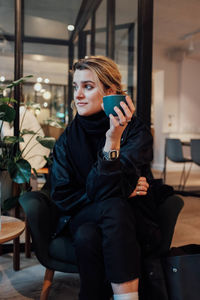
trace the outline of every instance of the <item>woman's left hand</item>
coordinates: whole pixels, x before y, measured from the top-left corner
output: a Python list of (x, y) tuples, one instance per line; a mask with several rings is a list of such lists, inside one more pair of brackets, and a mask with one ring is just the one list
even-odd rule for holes
[(114, 108), (115, 112), (118, 113), (116, 117), (111, 114), (110, 115), (110, 127), (108, 131), (106, 132), (106, 136), (105, 151), (112, 149), (119, 149), (120, 147), (120, 143), (121, 137), (124, 131), (131, 119), (135, 110), (134, 104), (129, 96), (126, 96), (127, 105), (123, 100), (120, 104), (123, 109), (123, 113), (116, 105)]
[(140, 177), (138, 180), (136, 187), (133, 192), (129, 195), (129, 199), (130, 198), (137, 196), (145, 196), (147, 193), (149, 186), (149, 185), (145, 177)]

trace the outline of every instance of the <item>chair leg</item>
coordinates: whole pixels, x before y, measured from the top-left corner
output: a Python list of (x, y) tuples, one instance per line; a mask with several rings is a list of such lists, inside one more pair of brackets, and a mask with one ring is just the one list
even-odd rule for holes
[(180, 181), (179, 185), (178, 190), (183, 190), (184, 181), (185, 175), (185, 163), (184, 163), (182, 172), (180, 177)]
[(51, 287), (54, 275), (54, 270), (49, 270), (51, 269), (46, 268), (44, 279), (42, 290), (40, 297), (40, 300), (46, 300), (48, 299), (48, 295), (50, 290), (50, 286)]
[(192, 161), (188, 170), (187, 174), (185, 174), (185, 177), (182, 190), (184, 190), (185, 186), (190, 174), (193, 162), (192, 164)]

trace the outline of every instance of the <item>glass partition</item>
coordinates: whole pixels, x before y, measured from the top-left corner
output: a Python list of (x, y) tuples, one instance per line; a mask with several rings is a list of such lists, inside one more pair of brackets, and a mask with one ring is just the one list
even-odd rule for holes
[(67, 67), (68, 47), (66, 46), (51, 45), (34, 43), (24, 43), (24, 74), (27, 75), (31, 74), (34, 78), (31, 78), (32, 85), (30, 84), (26, 84), (24, 90), (24, 96), (25, 100), (29, 102), (36, 103), (40, 106), (40, 110), (36, 110), (36, 115), (38, 119), (41, 124), (46, 123), (49, 118), (55, 119), (61, 121), (65, 123), (65, 112), (67, 115), (66, 98), (66, 92), (64, 92), (68, 81), (67, 72)]
[(107, 6), (107, 2), (106, 0), (102, 0), (102, 1), (99, 7), (96, 12), (96, 27), (95, 38), (96, 42), (95, 49), (95, 54), (98, 55), (106, 55), (106, 18)]
[(24, 43), (24, 75), (32, 74), (33, 78), (31, 84), (26, 84), (24, 91), (24, 96), (25, 100), (35, 103), (41, 108), (35, 112), (40, 123), (44, 124), (48, 122), (49, 118), (67, 124), (68, 118), (67, 93), (68, 93), (68, 51), (69, 39), (72, 32), (68, 29), (70, 24), (74, 26), (81, 2), (81, 0), (74, 0), (73, 2), (63, 1), (53, 2), (55, 1), (24, 1), (24, 11), (25, 15), (24, 30), (25, 36), (29, 37), (29, 43)]
[(10, 38), (14, 36), (14, 30), (15, 32), (14, 23), (14, 1), (12, 0), (1, 0), (0, 3), (0, 84), (2, 85), (14, 79), (14, 43)]
[(136, 32), (137, 28), (138, 3), (137, 0), (130, 1), (126, 0), (116, 0), (116, 12), (115, 21), (116, 25), (115, 36), (115, 60), (119, 66), (119, 68), (122, 74), (122, 80), (125, 89), (132, 98), (136, 105), (137, 77), (137, 36)]

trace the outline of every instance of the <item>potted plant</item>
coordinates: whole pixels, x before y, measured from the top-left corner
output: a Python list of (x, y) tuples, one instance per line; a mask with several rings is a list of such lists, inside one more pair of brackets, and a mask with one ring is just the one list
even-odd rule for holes
[[(36, 137), (37, 142), (48, 149), (52, 149), (55, 143), (55, 139), (51, 137), (42, 137), (36, 132), (25, 129), (21, 130), (18, 137), (14, 136), (6, 136), (2, 137), (2, 129), (5, 121), (11, 124), (15, 121), (16, 114), (13, 103), (17, 101), (12, 97), (13, 88), (17, 85), (21, 84), (28, 78), (32, 77), (32, 75), (29, 75), (12, 82), (8, 85), (0, 88), (0, 152), (0, 174), (7, 173), (10, 178), (12, 182), (14, 182), (19, 185), (21, 192), (24, 192), (24, 186), (26, 182), (26, 188), (29, 182), (32, 171), (31, 166), (27, 159), (25, 159), (24, 154), (24, 149), (20, 149), (20, 143), (24, 143), (24, 136), (29, 135), (31, 140), (33, 136)], [(12, 198), (7, 201), (4, 200), (3, 207), (7, 210), (14, 206), (16, 203), (16, 198)], [(10, 90), (7, 97), (5, 91)], [(48, 157), (45, 157), (47, 161), (49, 161)], [(32, 170), (37, 174), (36, 170)], [(2, 184), (0, 189), (3, 189)]]

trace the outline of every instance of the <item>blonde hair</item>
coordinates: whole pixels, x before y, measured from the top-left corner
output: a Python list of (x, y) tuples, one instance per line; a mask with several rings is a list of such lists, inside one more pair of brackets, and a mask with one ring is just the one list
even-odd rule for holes
[[(77, 61), (74, 65), (73, 68), (73, 73), (77, 70), (83, 70), (88, 69), (93, 72), (96, 78), (97, 84), (98, 84), (102, 94), (103, 94), (109, 89), (113, 89), (116, 93), (117, 94), (125, 94), (125, 93), (122, 88), (121, 77), (117, 64), (111, 59), (107, 57), (103, 56), (89, 56), (91, 57), (86, 57)], [(102, 88), (99, 83), (100, 81), (103, 85), (104, 90), (102, 90)]]

